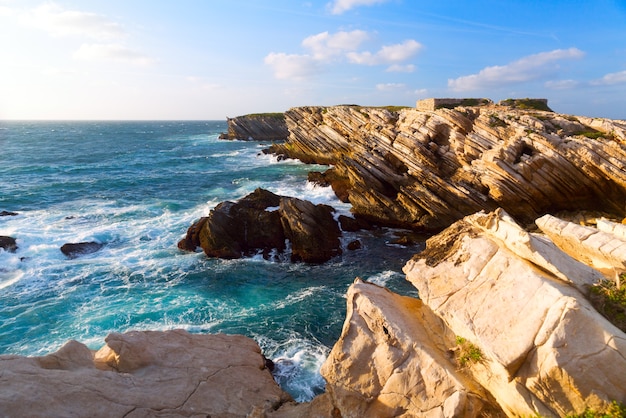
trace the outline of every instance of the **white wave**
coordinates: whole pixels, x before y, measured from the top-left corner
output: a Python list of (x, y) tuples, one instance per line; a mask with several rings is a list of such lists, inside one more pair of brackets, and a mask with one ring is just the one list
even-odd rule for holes
[(383, 287), (387, 287), (387, 285), (390, 281), (398, 279), (403, 279), (404, 277), (403, 275), (396, 271), (387, 270), (367, 278), (367, 281), (378, 285)]

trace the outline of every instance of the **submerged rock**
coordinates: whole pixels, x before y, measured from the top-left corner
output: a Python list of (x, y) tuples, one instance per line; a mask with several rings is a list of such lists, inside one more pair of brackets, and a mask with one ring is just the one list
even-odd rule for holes
[(17, 216), (18, 214), (19, 213), (3, 210), (1, 211), (0, 212), (0, 216)]
[(79, 257), (83, 255), (87, 255), (99, 251), (104, 245), (103, 243), (93, 242), (81, 242), (77, 243), (66, 243), (60, 248), (61, 252), (71, 259)]
[(18, 249), (17, 243), (15, 238), (8, 236), (0, 236), (0, 249), (3, 249), (8, 252), (14, 252)]
[(256, 342), (246, 337), (237, 335), (193, 335), (181, 329), (163, 332), (151, 331), (110, 334), (106, 339), (106, 345), (95, 353), (79, 342), (70, 341), (55, 353), (42, 357), (0, 356), (0, 416), (41, 416), (137, 417), (158, 416), (178, 417), (205, 416), (247, 416), (253, 412), (260, 416), (291, 400), (290, 396), (280, 389), (265, 366), (265, 361)]

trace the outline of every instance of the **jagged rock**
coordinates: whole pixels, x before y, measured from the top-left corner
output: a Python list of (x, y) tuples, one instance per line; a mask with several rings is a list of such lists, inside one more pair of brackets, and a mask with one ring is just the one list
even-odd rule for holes
[(500, 206), (521, 222), (529, 222), (546, 213), (564, 210), (601, 210), (622, 216), (626, 203), (626, 121), (578, 117), (537, 110), (488, 105), (479, 107), (461, 107), (431, 111), (404, 109), (396, 112), (383, 108), (348, 106), (292, 108), (284, 114), (290, 134), (287, 144), (273, 146), (272, 151), (310, 162), (333, 164), (332, 177), (325, 176), (342, 200), (349, 200), (354, 213), (383, 224), (417, 229), (440, 230), (465, 216), (481, 210), (491, 211)]
[[(621, 225), (611, 226), (606, 220), (601, 228), (582, 226), (556, 218), (550, 215), (546, 215), (536, 220), (536, 224), (554, 243), (566, 253), (603, 272), (609, 277), (626, 272), (626, 240), (613, 232), (622, 230)], [(607, 229), (606, 233), (602, 228)]]
[(325, 205), (315, 205), (310, 202), (291, 197), (283, 197), (262, 189), (258, 189), (236, 202), (222, 202), (211, 211), (208, 217), (202, 219), (190, 227), (185, 238), (178, 243), (179, 248), (191, 251), (200, 246), (208, 256), (230, 259), (255, 254), (260, 251), (267, 258), (274, 249), (282, 253), (286, 248), (286, 239), (291, 243), (291, 261), (301, 261), (313, 263), (319, 263), (341, 254), (339, 238), (341, 234), (339, 227), (332, 214), (333, 209)]
[(446, 348), (451, 344), (442, 320), (438, 318), (420, 300), (395, 294), (381, 287), (357, 279), (347, 292), (347, 312), (341, 336), (333, 348), (321, 370), (322, 374), (327, 381), (327, 392), (343, 417), (475, 417), (488, 410), (492, 416), (498, 416), (498, 408), (486, 392), (457, 369)]
[(340, 240), (341, 232), (332, 214), (334, 211), (332, 207), (320, 204), (316, 205), (310, 202), (294, 198), (281, 198), (279, 211), (281, 223), (287, 237), (292, 245), (292, 251), (291, 260), (312, 263), (321, 263), (341, 254)]
[(8, 252), (14, 252), (18, 249), (17, 243), (15, 238), (8, 236), (0, 236), (0, 249), (3, 249)]
[(0, 416), (31, 417), (58, 416), (121, 417), (197, 417), (201, 416), (226, 417), (245, 416), (255, 411), (260, 414), (274, 410), (292, 398), (279, 388), (264, 365), (264, 359), (257, 344), (249, 338), (235, 335), (194, 335), (182, 330), (160, 332), (152, 331), (111, 334), (106, 338), (106, 345), (95, 353), (76, 341), (69, 342), (57, 352), (43, 357), (0, 356)]
[(228, 133), (221, 135), (219, 139), (231, 139), (265, 141), (282, 141), (286, 140), (289, 134), (285, 121), (284, 114), (280, 113), (268, 113), (266, 114), (251, 114), (227, 119), (228, 127)]
[(179, 249), (186, 251), (194, 252), (197, 248), (201, 246), (200, 241), (200, 232), (208, 219), (208, 217), (201, 217), (200, 219), (189, 227), (187, 232), (185, 238), (179, 241), (178, 246)]
[(626, 402), (626, 394), (622, 388), (626, 387), (626, 335), (597, 312), (583, 294), (589, 283), (604, 278), (601, 274), (564, 253), (545, 236), (524, 231), (503, 210), (490, 214), (481, 213), (467, 217), (427, 241), (427, 249), (413, 258), (404, 268), (407, 278), (417, 287), (420, 297), (444, 322), (449, 332), (465, 338), (480, 348), (484, 357), (481, 362), (471, 365), (468, 372), (476, 382), (489, 391), (508, 415), (524, 415), (563, 416), (574, 413), (580, 414), (588, 407), (600, 411), (611, 401)]
[(60, 248), (61, 252), (71, 259), (79, 257), (83, 255), (94, 253), (100, 250), (104, 245), (103, 243), (93, 242), (81, 242), (77, 243), (66, 243)]

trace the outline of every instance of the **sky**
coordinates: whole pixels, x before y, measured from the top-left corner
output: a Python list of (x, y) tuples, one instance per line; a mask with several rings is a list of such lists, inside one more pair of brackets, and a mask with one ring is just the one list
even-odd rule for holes
[(0, 119), (83, 120), (218, 120), (250, 113), (281, 112), (295, 106), (352, 104), (414, 106), (417, 99), (432, 97), (486, 97), (496, 101), (509, 98), (548, 98), (550, 108), (561, 113), (626, 120), (626, 0), (328, 0), (312, 1), (290, 0), (0, 0)]

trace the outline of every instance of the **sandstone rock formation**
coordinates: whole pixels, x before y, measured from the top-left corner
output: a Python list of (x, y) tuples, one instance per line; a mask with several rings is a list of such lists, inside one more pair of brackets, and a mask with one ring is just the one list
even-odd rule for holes
[(100, 250), (104, 245), (104, 244), (96, 242), (80, 242), (78, 243), (67, 243), (61, 246), (60, 250), (64, 254), (71, 259), (96, 252)]
[(255, 254), (260, 251), (267, 259), (272, 251), (284, 252), (286, 248), (286, 240), (291, 244), (291, 260), (313, 263), (319, 263), (341, 254), (340, 229), (332, 214), (334, 209), (325, 205), (318, 205), (292, 197), (283, 197), (262, 189), (258, 189), (236, 202), (222, 202), (211, 211), (208, 217), (202, 218), (189, 228), (186, 237), (177, 244), (183, 250), (193, 251), (200, 246), (208, 256), (231, 259)]
[(220, 139), (227, 139), (232, 140), (236, 139), (243, 140), (270, 141), (282, 141), (286, 140), (289, 134), (285, 121), (284, 114), (280, 113), (266, 113), (262, 114), (251, 114), (227, 119), (228, 127), (228, 132), (220, 136)]
[(285, 115), (290, 134), (287, 143), (273, 146), (270, 151), (302, 160), (334, 165), (326, 176), (339, 197), (351, 203), (355, 214), (383, 224), (430, 230), (440, 230), (465, 216), (481, 210), (491, 211), (501, 207), (517, 220), (527, 224), (545, 213), (563, 210), (597, 210), (620, 215), (626, 206), (626, 122), (622, 121), (571, 116), (545, 111), (492, 105), (423, 111), (415, 109), (390, 110), (355, 106), (303, 107), (290, 109)]
[(418, 288), (421, 300), (444, 321), (449, 332), (462, 337), (479, 347), (484, 357), (470, 368), (471, 377), (490, 393), (508, 415), (532, 415), (563, 416), (573, 413), (582, 413), (587, 406), (600, 411), (611, 401), (626, 402), (626, 334), (618, 329), (595, 310), (585, 296), (586, 288), (605, 276), (578, 261), (564, 253), (545, 236), (527, 233), (501, 210), (491, 214), (481, 213), (467, 217), (428, 241), (426, 250), (404, 266), (407, 278)]
[(255, 412), (258, 417), (290, 400), (290, 396), (280, 389), (265, 366), (265, 361), (256, 342), (243, 336), (229, 335), (193, 335), (181, 330), (162, 332), (130, 332), (123, 334), (110, 334), (106, 339), (106, 345), (95, 353), (77, 341), (70, 341), (57, 352), (43, 357), (0, 356), (0, 417), (67, 417), (71, 416), (110, 417), (244, 417)]

